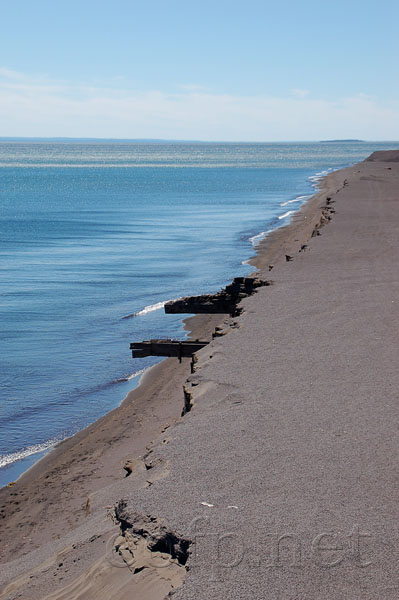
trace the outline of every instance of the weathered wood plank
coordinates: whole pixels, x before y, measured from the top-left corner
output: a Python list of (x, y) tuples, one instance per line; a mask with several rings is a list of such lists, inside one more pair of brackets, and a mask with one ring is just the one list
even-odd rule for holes
[(134, 342), (130, 344), (133, 358), (141, 358), (149, 356), (174, 357), (180, 358), (187, 357), (192, 357), (193, 354), (208, 344), (210, 342), (197, 340), (179, 341), (168, 339), (155, 339), (141, 342)]

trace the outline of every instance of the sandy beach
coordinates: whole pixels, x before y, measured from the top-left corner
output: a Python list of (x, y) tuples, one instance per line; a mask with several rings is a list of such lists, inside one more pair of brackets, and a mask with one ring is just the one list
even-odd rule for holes
[[(243, 314), (235, 319), (223, 315), (197, 316), (185, 321), (193, 339), (210, 339), (217, 325), (224, 333), (199, 352), (195, 374), (190, 374), (190, 360), (166, 359), (144, 375), (139, 387), (128, 395), (121, 406), (55, 448), (9, 488), (0, 489), (1, 541), (0, 599), (59, 600), (142, 598), (158, 600), (173, 592), (175, 599), (241, 598), (306, 599), (397, 599), (399, 591), (396, 563), (399, 544), (397, 529), (398, 384), (397, 349), (399, 310), (399, 151), (374, 153), (367, 161), (325, 177), (319, 190), (293, 218), (291, 224), (272, 233), (260, 245), (252, 262), (259, 278), (273, 282), (242, 302)], [(182, 417), (184, 386), (193, 408)]]

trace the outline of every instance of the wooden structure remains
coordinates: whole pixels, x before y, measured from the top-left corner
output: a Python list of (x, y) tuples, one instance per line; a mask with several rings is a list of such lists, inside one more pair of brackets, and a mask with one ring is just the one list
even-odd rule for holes
[[(271, 282), (252, 277), (237, 277), (231, 283), (218, 293), (187, 297), (165, 303), (165, 313), (170, 314), (182, 313), (195, 314), (229, 314), (233, 317), (238, 316), (243, 310), (237, 306), (242, 299), (251, 295), (260, 287), (270, 285)], [(176, 357), (181, 361), (185, 356), (192, 359), (191, 367), (193, 371), (196, 358), (195, 353), (205, 346), (210, 342), (197, 340), (178, 341), (170, 339), (154, 339), (140, 342), (134, 342), (130, 344), (133, 358), (142, 358), (150, 356), (169, 357)], [(213, 338), (224, 334), (222, 328), (216, 328)]]
[(215, 294), (209, 294), (187, 297), (165, 303), (164, 311), (168, 314), (184, 313), (189, 314), (229, 314), (234, 317), (239, 315), (242, 311), (237, 305), (244, 298), (253, 294), (257, 288), (264, 286), (270, 285), (270, 282), (251, 277), (237, 277), (226, 288)]
[(210, 342), (196, 340), (178, 341), (170, 339), (153, 339), (148, 341), (138, 342), (134, 342), (130, 344), (133, 358), (141, 358), (150, 356), (171, 357), (176, 357), (180, 360), (185, 357), (192, 358), (193, 354), (208, 344)]

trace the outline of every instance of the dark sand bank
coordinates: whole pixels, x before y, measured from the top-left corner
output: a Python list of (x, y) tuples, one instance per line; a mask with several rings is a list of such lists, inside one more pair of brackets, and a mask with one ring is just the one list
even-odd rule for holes
[[(399, 444), (398, 362), (399, 292), (399, 153), (380, 152), (355, 167), (328, 175), (321, 190), (295, 215), (292, 224), (275, 231), (261, 245), (253, 262), (261, 277), (274, 282), (243, 302), (245, 314), (234, 320), (196, 317), (188, 322), (194, 337), (209, 337), (214, 327), (224, 321), (226, 333), (201, 351), (195, 375), (189, 375), (189, 363), (168, 360), (155, 367), (119, 407), (51, 452), (11, 488), (0, 490), (2, 533), (1, 599), (77, 599), (162, 598), (177, 588), (176, 599), (240, 598), (389, 599), (398, 597), (397, 552), (398, 488), (396, 472)], [(180, 418), (185, 379), (194, 409)], [(132, 473), (128, 478), (122, 465), (129, 459)], [(136, 515), (151, 515), (148, 521)], [(116, 545), (122, 557), (112, 552)]]

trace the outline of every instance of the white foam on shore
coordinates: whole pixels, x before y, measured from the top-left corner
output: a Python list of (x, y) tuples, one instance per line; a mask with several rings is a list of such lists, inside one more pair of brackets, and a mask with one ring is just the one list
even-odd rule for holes
[(42, 452), (50, 449), (60, 440), (53, 440), (40, 444), (36, 444), (25, 448), (13, 453), (8, 454), (0, 455), (0, 468), (4, 467), (17, 461), (28, 457), (34, 454)]
[(332, 171), (333, 171), (333, 168), (329, 168), (329, 169), (319, 172), (314, 175), (309, 177), (309, 181), (316, 185), (317, 183)]
[(311, 196), (307, 195), (301, 195), (303, 196), (299, 196), (291, 200), (289, 200), (280, 204), (281, 207), (283, 207), (290, 204), (298, 202), (302, 202), (301, 201), (309, 198)]
[[(264, 239), (272, 230), (268, 229), (270, 230), (264, 231), (249, 238), (249, 241), (254, 247), (258, 245), (262, 239)], [(245, 264), (245, 261), (244, 263), (241, 264)]]
[[(139, 316), (144, 316), (149, 313), (159, 310), (163, 308), (167, 302), (171, 301), (173, 300), (165, 300), (167, 301), (162, 301), (154, 304), (146, 306), (141, 310), (137, 312), (126, 315), (121, 318), (123, 319), (127, 319)], [(175, 300), (177, 299), (172, 299)]]
[(135, 316), (143, 316), (151, 312), (153, 312), (162, 309), (168, 301), (162, 301), (151, 305), (149, 305), (145, 307), (141, 310), (137, 312)]
[(152, 367), (147, 367), (142, 369), (141, 369), (132, 374), (125, 377), (121, 377), (115, 380), (114, 383), (120, 383), (129, 381), (143, 374)]
[(291, 210), (289, 211), (288, 211), (282, 215), (278, 216), (278, 220), (279, 218), (280, 220), (288, 217), (295, 212), (297, 211)]
[[(312, 187), (317, 187), (317, 183), (333, 171), (338, 170), (331, 167), (326, 170), (319, 172), (312, 176), (308, 178), (312, 183)], [(269, 229), (253, 236), (249, 238), (249, 242), (255, 247), (270, 233), (274, 230), (273, 229)], [(305, 201), (312, 197), (312, 193), (307, 195), (301, 195), (296, 197), (292, 199), (281, 203), (280, 206), (283, 207), (296, 203)], [(296, 210), (289, 210), (283, 214), (278, 216), (278, 219), (281, 220), (285, 219), (297, 212), (297, 208)], [(242, 261), (242, 265), (248, 264), (250, 259)]]

